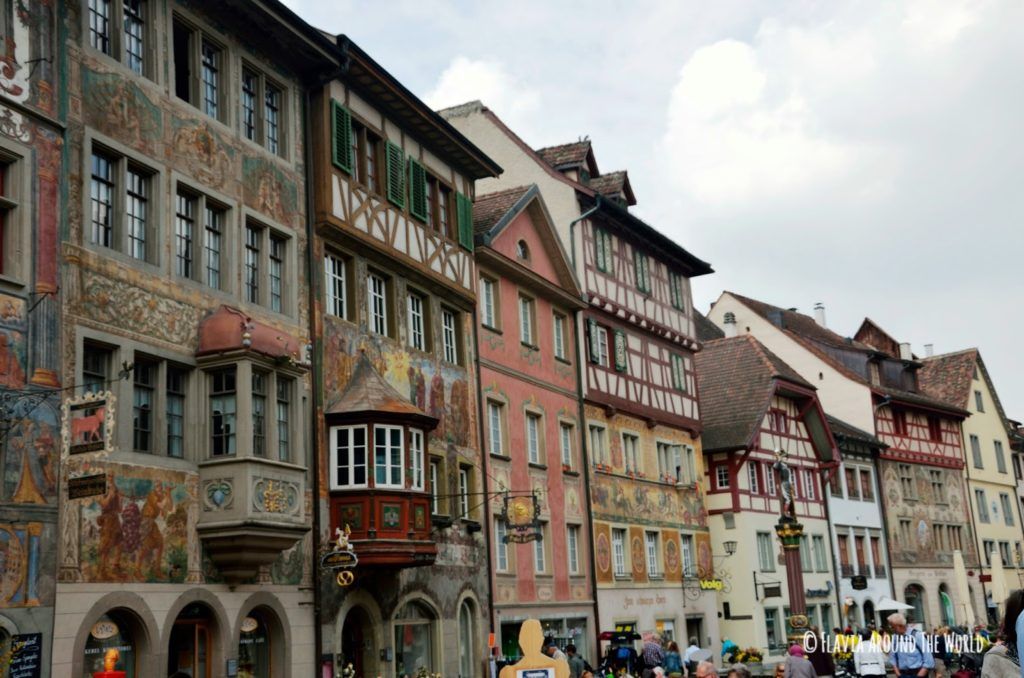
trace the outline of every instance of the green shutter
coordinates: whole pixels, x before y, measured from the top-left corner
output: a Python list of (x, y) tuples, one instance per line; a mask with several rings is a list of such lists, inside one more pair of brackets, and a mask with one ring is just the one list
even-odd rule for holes
[(353, 167), (352, 146), (352, 128), (350, 111), (332, 99), (331, 104), (332, 160), (333, 164), (340, 169), (351, 174)]
[(590, 362), (597, 364), (599, 361), (599, 350), (600, 352), (598, 337), (598, 323), (593, 319), (587, 319), (589, 342), (589, 354)]
[(405, 169), (404, 154), (402, 148), (390, 141), (386, 141), (387, 188), (387, 198), (391, 203), (400, 208), (405, 207)]
[(427, 220), (426, 174), (424, 167), (413, 158), (409, 157), (409, 208), (410, 212), (413, 216), (425, 221)]
[(619, 372), (623, 372), (627, 370), (627, 358), (626, 333), (620, 330), (615, 330), (614, 348), (615, 358), (615, 369)]
[(460, 245), (469, 251), (473, 251), (474, 247), (473, 219), (472, 210), (472, 201), (466, 196), (460, 193), (456, 193), (456, 208), (458, 223)]
[(650, 292), (649, 285), (648, 264), (646, 256), (638, 250), (634, 249), (634, 258), (635, 274), (637, 286), (640, 291), (646, 293)]

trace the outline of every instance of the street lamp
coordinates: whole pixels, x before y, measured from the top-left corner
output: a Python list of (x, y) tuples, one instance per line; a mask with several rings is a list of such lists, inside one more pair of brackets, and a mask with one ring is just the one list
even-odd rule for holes
[(737, 541), (725, 541), (723, 544), (724, 550), (727, 557), (735, 554), (737, 547)]

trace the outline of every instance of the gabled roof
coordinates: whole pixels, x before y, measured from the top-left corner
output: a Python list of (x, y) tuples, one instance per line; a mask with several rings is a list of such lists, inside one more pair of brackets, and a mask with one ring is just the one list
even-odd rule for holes
[(875, 437), (874, 435), (852, 425), (831, 415), (826, 415), (829, 426), (834, 436), (838, 442), (844, 438), (864, 444), (871, 447), (880, 448), (887, 448), (886, 444)]
[(726, 338), (723, 330), (716, 325), (703, 314), (698, 311), (694, 310), (694, 317), (697, 339), (701, 342), (707, 342), (716, 339)]
[(737, 337), (707, 341), (695, 357), (703, 422), (702, 444), (705, 450), (737, 449), (747, 447), (758, 430), (778, 384), (777, 380), (785, 381), (807, 391), (813, 391), (814, 387), (805, 380), (782, 360), (749, 334)]
[(827, 328), (820, 325), (812, 318), (794, 310), (782, 308), (727, 291), (722, 294), (729, 294), (776, 327), (849, 379), (863, 384), (879, 395), (900, 402), (962, 415), (970, 414), (961, 407), (923, 393), (914, 393), (881, 384), (871, 384), (867, 377), (848, 367), (822, 348), (822, 345), (860, 352), (870, 356), (878, 355), (876, 349), (854, 339), (842, 336)]
[(406, 420), (423, 425), (431, 429), (437, 425), (437, 419), (425, 413), (391, 386), (377, 370), (363, 351), (358, 357), (346, 387), (339, 399), (324, 414), (330, 418), (357, 418), (368, 415), (376, 418), (390, 420)]
[(923, 368), (917, 372), (921, 388), (931, 396), (947, 401), (959, 407), (969, 406), (972, 392), (973, 369), (977, 365), (980, 377), (985, 380), (997, 411), (1008, 433), (1012, 435), (1016, 433), (1016, 426), (1008, 419), (990, 374), (978, 348), (971, 348), (963, 350), (931, 357), (923, 359)]
[(488, 233), (499, 223), (534, 186), (520, 186), (491, 193), (476, 196), (473, 206), (473, 217), (474, 233), (479, 235)]
[(870, 318), (865, 317), (853, 338), (860, 342), (892, 357), (902, 357), (900, 354), (900, 343)]
[(558, 171), (566, 169), (579, 169), (586, 166), (587, 171), (594, 175), (598, 174), (596, 162), (592, 149), (591, 140), (583, 139), (579, 141), (536, 149), (536, 154)]
[(590, 188), (596, 192), (607, 197), (623, 196), (627, 204), (631, 206), (636, 204), (636, 199), (629, 181), (628, 174), (625, 170), (606, 173), (595, 177), (591, 177), (589, 183)]

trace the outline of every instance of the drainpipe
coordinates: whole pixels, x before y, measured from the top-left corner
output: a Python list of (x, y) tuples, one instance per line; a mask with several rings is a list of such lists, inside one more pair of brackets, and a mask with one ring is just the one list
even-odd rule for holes
[[(835, 537), (834, 531), (835, 527), (831, 514), (830, 504), (832, 499), (831, 491), (823, 486), (822, 491), (826, 496), (824, 503), (825, 507), (825, 515), (828, 527), (829, 549), (836, 583), (835, 594), (835, 601), (836, 619), (839, 620), (842, 608), (841, 582), (843, 577), (836, 554)], [(820, 626), (820, 631), (823, 637), (831, 633), (831, 629), (825, 627), (824, 621), (819, 613), (818, 619)], [(839, 440), (842, 436), (836, 435), (836, 451), (839, 452)], [(842, 469), (840, 461), (840, 466), (836, 468), (836, 474), (840, 473)]]
[[(572, 220), (569, 225), (570, 247), (570, 251), (573, 268), (573, 272), (576, 273), (576, 246), (575, 242), (574, 231), (576, 224), (594, 213), (599, 209), (602, 195), (598, 194), (595, 197), (595, 202), (594, 206), (587, 210), (578, 217)], [(577, 341), (577, 353), (579, 352)]]
[(885, 502), (881, 493), (882, 486), (881, 481), (879, 457), (879, 450), (872, 448), (872, 463), (874, 471), (875, 487), (875, 496), (878, 497), (878, 504), (883, 533), (887, 537), (883, 542), (885, 549), (885, 558), (888, 568), (887, 573), (891, 596), (892, 600), (899, 600), (896, 596), (893, 566), (888, 538), (890, 534), (888, 520), (885, 507)]

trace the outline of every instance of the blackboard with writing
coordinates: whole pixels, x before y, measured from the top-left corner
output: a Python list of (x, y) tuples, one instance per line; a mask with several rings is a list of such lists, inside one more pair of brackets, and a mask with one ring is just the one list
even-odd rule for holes
[(41, 678), (42, 634), (38, 633), (16, 635), (12, 636), (11, 651), (11, 662), (7, 674), (8, 678)]

